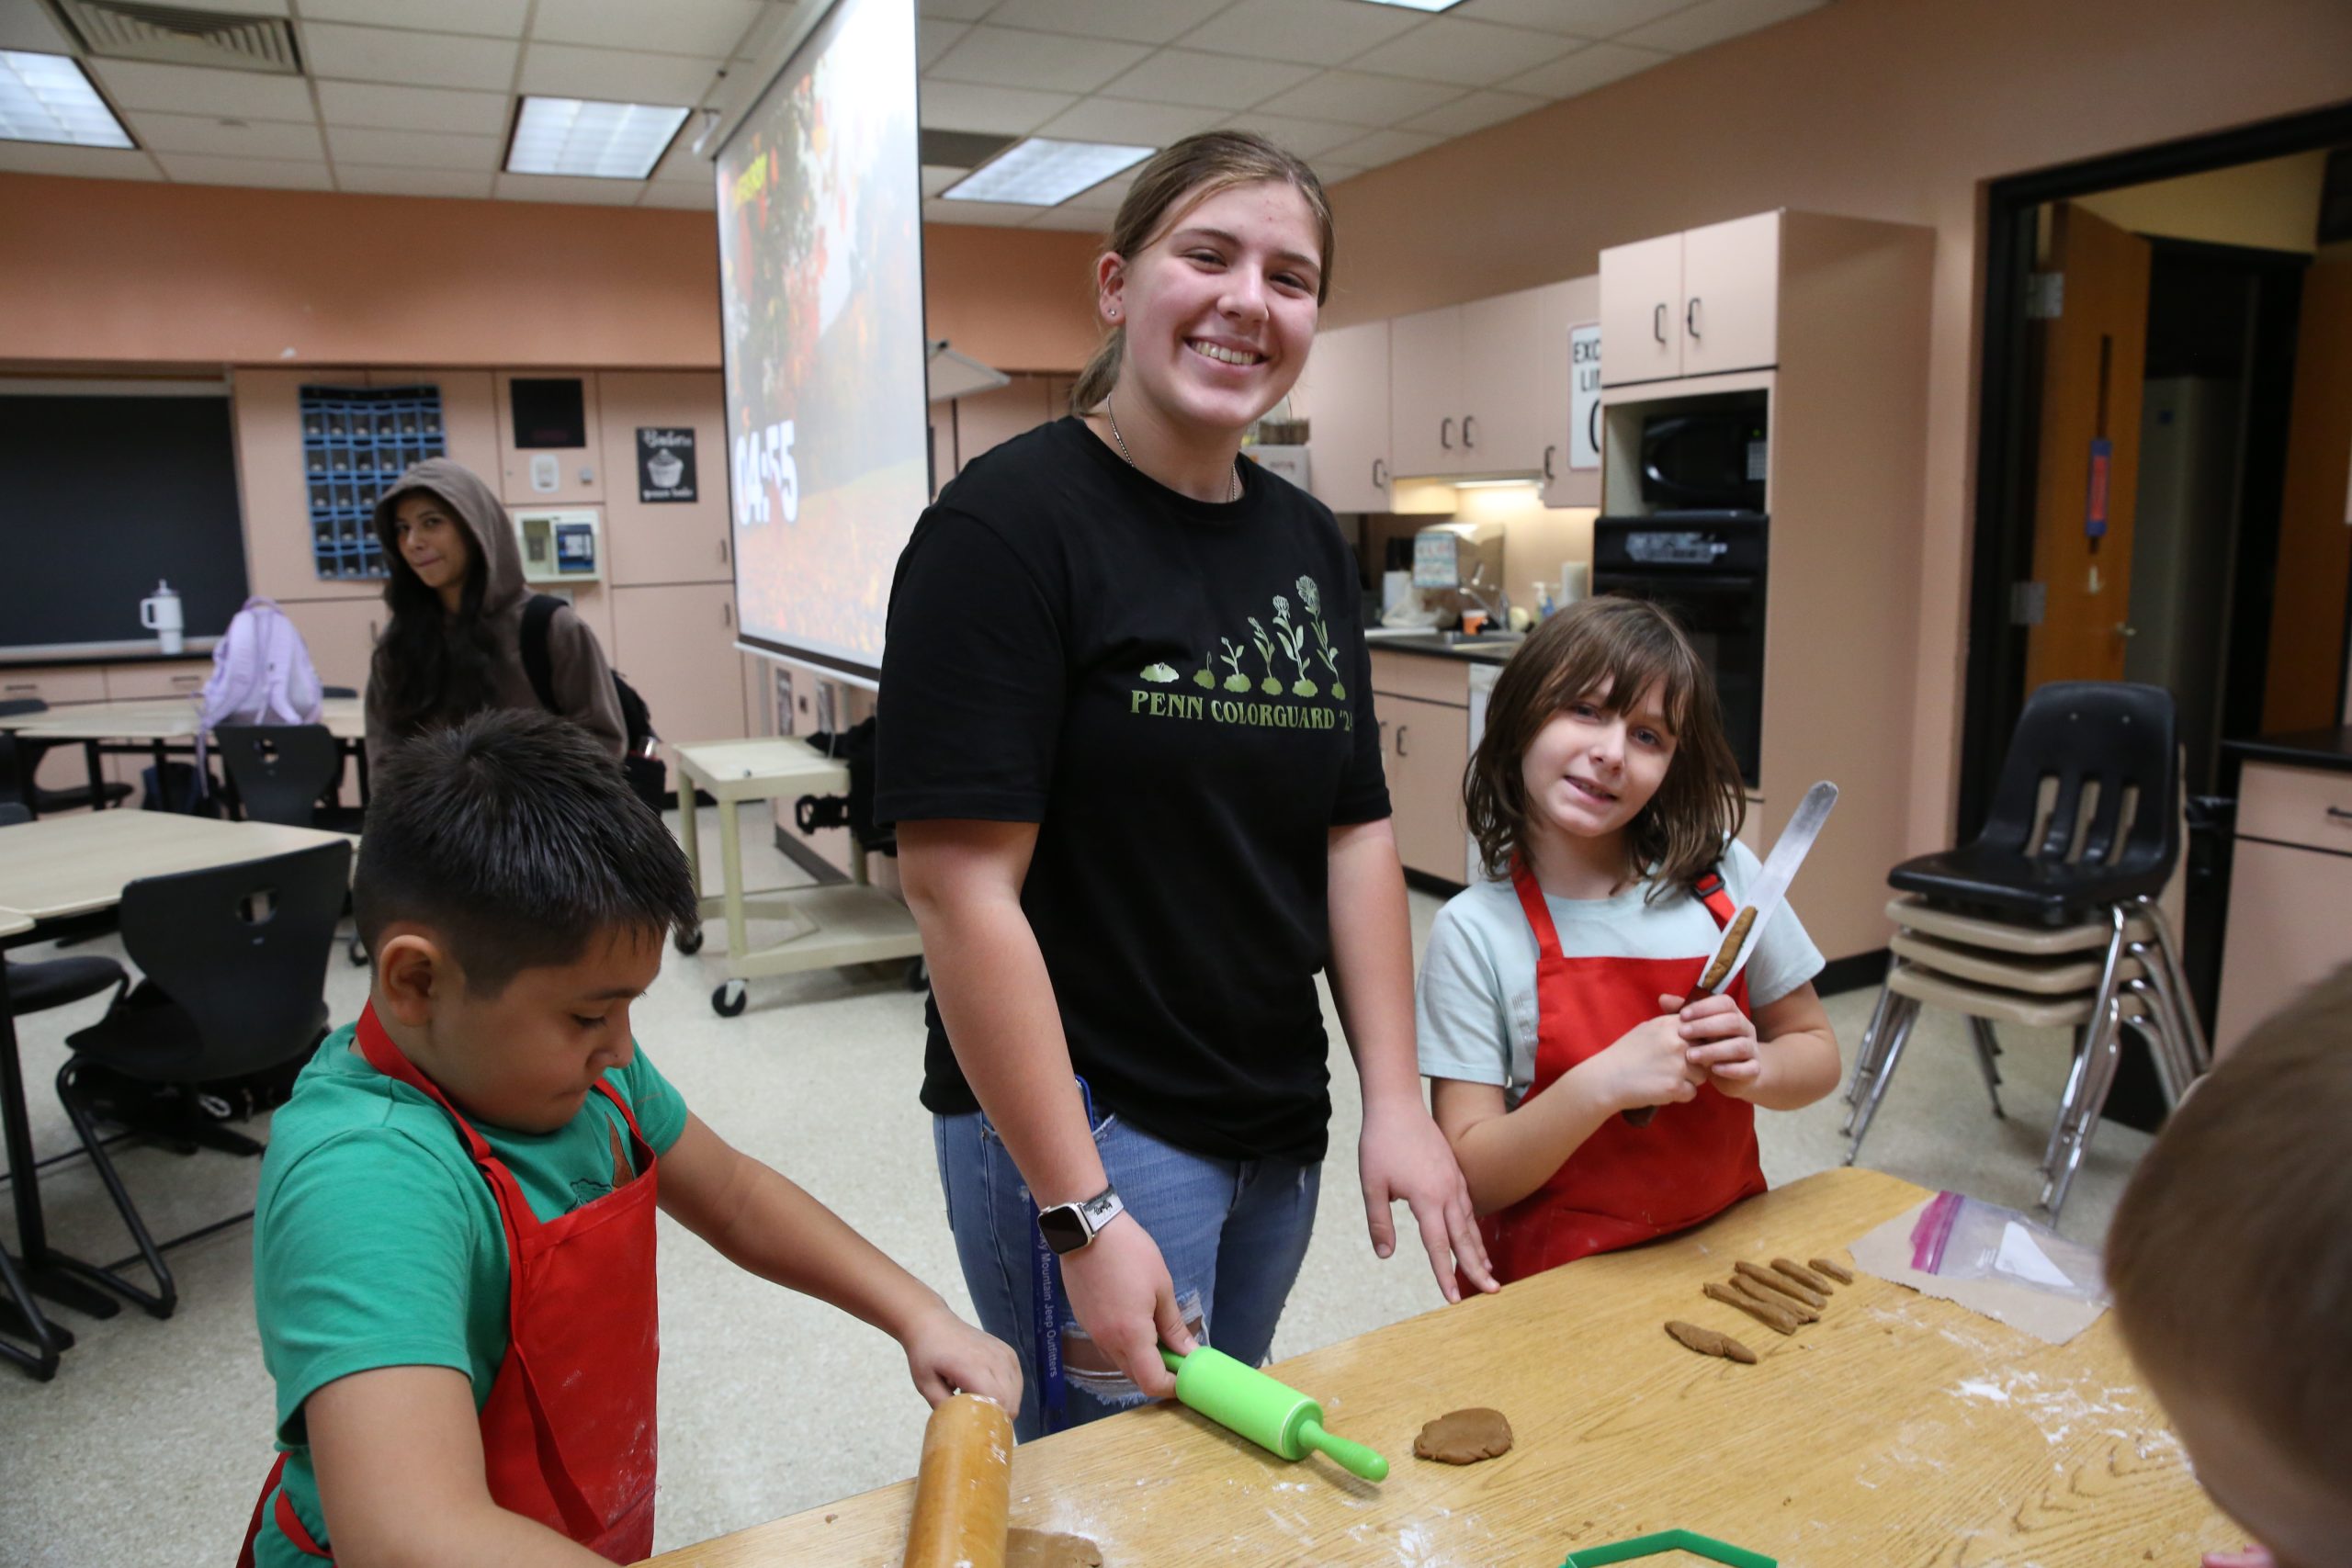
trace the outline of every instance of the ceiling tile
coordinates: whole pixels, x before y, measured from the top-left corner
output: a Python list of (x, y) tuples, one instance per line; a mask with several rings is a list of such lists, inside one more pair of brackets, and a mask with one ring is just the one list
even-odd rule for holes
[(1825, 0), (1702, 0), (1700, 4), (1621, 35), (1621, 41), (1636, 46), (1681, 52), (1694, 51), (1769, 26), (1818, 7)]
[(315, 124), (257, 120), (229, 123), (219, 117), (177, 115), (147, 111), (128, 112), (131, 130), (141, 143), (153, 151), (287, 160), (322, 160), (325, 153)]
[(1435, 134), (1397, 130), (1377, 130), (1332, 151), (1332, 158), (1342, 165), (1375, 167), (1417, 154), (1439, 144), (1444, 138)]
[(1091, 92), (1141, 60), (1150, 51), (1137, 44), (981, 25), (970, 28), (927, 73), (935, 78), (1030, 89), (1080, 93)]
[(506, 39), (322, 23), (304, 23), (302, 33), (308, 63), (316, 77), (503, 91), (510, 86), (520, 45)]
[(324, 161), (278, 161), (164, 152), (156, 154), (156, 160), (173, 182), (185, 184), (325, 190), (335, 188)]
[(501, 199), (603, 206), (634, 206), (647, 188), (642, 181), (501, 173), (497, 176), (493, 195)]
[(1434, 132), (1448, 138), (1465, 135), (1545, 107), (1546, 100), (1539, 96), (1488, 89), (1474, 93), (1406, 122), (1398, 129)]
[(1425, 25), (1427, 17), (1408, 9), (1363, 4), (1361, 0), (1243, 0), (1181, 39), (1183, 46), (1239, 56), (1281, 60), (1317, 65), (1335, 65)]
[(94, 148), (0, 141), (0, 171), (95, 178), (158, 179), (162, 176), (150, 155), (142, 151)]
[(970, 28), (969, 25), (926, 18), (918, 21), (917, 53), (919, 70), (927, 70), (952, 48)]
[(766, 8), (757, 0), (539, 0), (532, 16), (530, 37), (534, 39), (713, 58), (729, 55)]
[(923, 202), (923, 219), (928, 222), (971, 226), (1014, 227), (1023, 225), (1041, 211), (1038, 208), (1021, 205), (944, 200), (933, 198)]
[(1470, 86), (1486, 86), (1555, 58), (1577, 47), (1579, 41), (1565, 35), (1440, 17), (1405, 38), (1369, 51), (1351, 62), (1352, 68)]
[(1252, 110), (1233, 117), (1224, 122), (1227, 128), (1252, 131), (1269, 138), (1279, 146), (1301, 157), (1312, 159), (1346, 141), (1358, 138), (1364, 132), (1362, 126), (1283, 117)]
[(86, 61), (113, 101), (123, 108), (288, 121), (313, 121), (315, 118), (308, 84), (300, 79), (231, 70), (120, 61)]
[(1340, 163), (1326, 162), (1318, 160), (1316, 164), (1317, 175), (1328, 188), (1365, 172), (1362, 167)]
[(713, 162), (694, 152), (693, 141), (697, 128), (692, 118), (657, 164), (650, 178), (658, 182), (709, 183), (715, 178)]
[(948, 187), (963, 178), (969, 171), (966, 169), (927, 164), (921, 167), (922, 196), (926, 199), (937, 197)]
[(919, 14), (923, 17), (968, 22), (978, 20), (989, 13), (995, 0), (919, 0)]
[(506, 94), (327, 80), (316, 84), (321, 116), (326, 124), (360, 128), (421, 130), (503, 136), (508, 127), (513, 98)]
[(1697, 0), (1469, 0), (1448, 16), (1558, 32), (1582, 38), (1606, 38), (1691, 6)]
[(488, 198), (492, 196), (495, 179), (492, 172), (384, 166), (356, 164), (338, 159), (335, 169), (337, 186), (346, 192), (413, 196)]
[(1074, 6), (1069, 0), (1004, 0), (989, 17), (995, 24), (1154, 44), (1166, 44), (1232, 4), (1232, 0), (1089, 0)]
[(446, 169), (473, 172), (495, 172), (503, 159), (504, 138), (433, 132), (329, 127), (326, 132), (330, 149), (337, 164), (351, 163), (404, 167)]
[(698, 58), (533, 41), (526, 46), (518, 87), (524, 93), (582, 97), (603, 100), (692, 107), (701, 102), (725, 62), (715, 58)]
[(1503, 84), (1508, 90), (1557, 99), (1581, 94), (1670, 61), (1671, 55), (1611, 42), (1596, 43)]
[(920, 125), (932, 129), (991, 132), (1007, 135), (1024, 134), (1077, 102), (1074, 96), (989, 85), (933, 81), (926, 78), (920, 85)]
[(638, 203), (639, 207), (717, 210), (716, 181), (706, 181), (699, 184), (651, 184), (647, 186)]
[(398, 0), (398, 5), (388, 5), (385, 0), (302, 0), (300, 10), (306, 25), (321, 22), (355, 23), (518, 39), (529, 7), (528, 0)]
[(1155, 53), (1103, 88), (1109, 96), (1236, 110), (1255, 107), (1270, 96), (1306, 81), (1315, 73), (1309, 66), (1168, 48)]
[(1161, 147), (1217, 124), (1221, 110), (1094, 96), (1083, 99), (1037, 130), (1039, 135), (1083, 141)]
[(1023, 226), (1035, 229), (1068, 231), (1106, 235), (1111, 226), (1112, 212), (1099, 209), (1076, 209), (1066, 206), (1043, 209)]
[(70, 42), (34, 0), (0, 0), (0, 49), (61, 54), (74, 53)]
[(1261, 107), (1272, 113), (1372, 127), (1388, 126), (1426, 112), (1462, 96), (1459, 86), (1346, 71), (1328, 71), (1301, 85), (1264, 102)]

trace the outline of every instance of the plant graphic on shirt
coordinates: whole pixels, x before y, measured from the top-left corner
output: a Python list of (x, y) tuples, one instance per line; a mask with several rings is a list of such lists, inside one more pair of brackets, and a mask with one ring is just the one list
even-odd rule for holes
[(1266, 673), (1260, 682), (1261, 691), (1270, 695), (1279, 695), (1283, 688), (1274, 671), (1273, 645), (1257, 616), (1248, 616), (1252, 638), (1266, 667)]
[(1329, 671), (1330, 679), (1330, 694), (1335, 699), (1344, 701), (1348, 695), (1340, 679), (1336, 657), (1321, 612), (1318, 589), (1311, 577), (1302, 575), (1295, 581), (1303, 609), (1311, 619), (1310, 624), (1317, 644), (1317, 654)]
[(1205, 690), (1215, 691), (1218, 682), (1215, 671), (1215, 654), (1204, 654), (1203, 666), (1193, 677), (1193, 683)]
[(1223, 682), (1225, 689), (1231, 692), (1246, 694), (1250, 688), (1250, 679), (1241, 671), (1240, 661), (1244, 649), (1227, 638), (1220, 637), (1219, 640), (1226, 651), (1222, 657), (1232, 672)]
[(1275, 636), (1296, 671), (1297, 678), (1290, 689), (1295, 695), (1310, 698), (1318, 694), (1319, 687), (1308, 678), (1307, 670), (1302, 651), (1306, 628), (1292, 624), (1289, 602), (1285, 596), (1278, 594), (1272, 600), (1275, 609)]

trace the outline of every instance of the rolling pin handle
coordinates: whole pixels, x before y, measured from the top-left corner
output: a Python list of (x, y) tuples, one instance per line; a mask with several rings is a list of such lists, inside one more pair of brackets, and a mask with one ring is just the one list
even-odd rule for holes
[(1308, 1420), (1301, 1423), (1298, 1431), (1298, 1438), (1306, 1447), (1322, 1451), (1346, 1470), (1364, 1480), (1376, 1483), (1385, 1480), (1389, 1471), (1388, 1461), (1382, 1455), (1366, 1446), (1325, 1431), (1317, 1422)]

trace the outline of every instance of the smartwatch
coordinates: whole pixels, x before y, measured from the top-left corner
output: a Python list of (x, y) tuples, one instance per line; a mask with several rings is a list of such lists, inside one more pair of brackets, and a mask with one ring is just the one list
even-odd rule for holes
[(1056, 1256), (1065, 1256), (1086, 1247), (1102, 1229), (1124, 1212), (1124, 1204), (1114, 1187), (1106, 1186), (1101, 1193), (1081, 1201), (1060, 1204), (1040, 1210), (1037, 1220), (1040, 1233)]

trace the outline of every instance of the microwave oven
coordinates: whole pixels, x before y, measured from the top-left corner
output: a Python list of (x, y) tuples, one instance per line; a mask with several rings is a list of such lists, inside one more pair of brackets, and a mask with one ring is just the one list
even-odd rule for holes
[(1764, 408), (1757, 406), (1653, 414), (1644, 420), (1640, 436), (1641, 497), (1653, 510), (1760, 513), (1766, 509), (1767, 428)]

